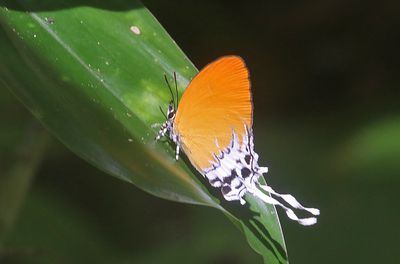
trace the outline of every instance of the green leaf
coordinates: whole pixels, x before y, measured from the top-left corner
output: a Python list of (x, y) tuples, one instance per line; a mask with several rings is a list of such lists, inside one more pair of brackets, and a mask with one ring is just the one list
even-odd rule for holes
[(0, 79), (43, 124), (71, 150), (98, 168), (116, 177), (129, 182), (154, 195), (176, 201), (209, 206), (219, 209), (243, 232), (251, 246), (264, 257), (264, 261), (270, 263), (287, 263), (286, 250), (275, 207), (264, 204), (253, 197), (246, 197), (248, 204), (241, 207), (239, 203), (224, 201), (219, 191), (211, 188), (184, 158), (175, 162), (173, 147), (168, 142), (154, 143), (155, 129), (151, 128), (151, 124), (163, 122), (163, 118), (158, 106), (166, 108), (170, 95), (163, 78), (164, 73), (172, 80), (172, 72), (177, 72), (180, 94), (198, 71), (148, 10), (136, 1), (114, 1), (107, 6), (87, 3), (81, 6), (73, 1), (46, 3), (42, 1), (18, 1), (11, 5), (4, 2), (0, 12), (0, 22), (7, 36), (1, 56), (6, 59), (0, 66)]

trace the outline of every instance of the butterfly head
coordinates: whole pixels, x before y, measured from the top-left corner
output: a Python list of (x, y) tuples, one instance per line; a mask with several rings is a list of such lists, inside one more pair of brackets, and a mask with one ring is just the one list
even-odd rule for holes
[(170, 138), (173, 142), (178, 143), (179, 139), (177, 138), (179, 138), (174, 132), (173, 125), (174, 127), (174, 121), (176, 114), (176, 109), (175, 102), (171, 100), (171, 101), (168, 106), (167, 113), (165, 114), (161, 108), (160, 106), (160, 109), (164, 116), (166, 120), (165, 121), (161, 126), (161, 127), (157, 135), (156, 140), (159, 140), (161, 137), (166, 136)]
[(162, 137), (164, 136), (168, 136), (171, 140), (177, 144), (177, 154), (179, 151), (179, 137), (174, 131), (173, 127), (177, 109), (178, 107), (178, 96), (177, 77), (175, 72), (174, 71), (175, 91), (175, 95), (173, 92), (170, 84), (166, 75), (164, 75), (164, 77), (171, 95), (171, 100), (168, 106), (167, 112), (166, 115), (160, 106), (160, 109), (166, 120), (162, 125), (157, 135), (156, 140), (158, 140)]
[(176, 112), (175, 105), (173, 101), (172, 100), (169, 104), (167, 113), (166, 117), (167, 115), (167, 121), (171, 121), (172, 122), (174, 120)]

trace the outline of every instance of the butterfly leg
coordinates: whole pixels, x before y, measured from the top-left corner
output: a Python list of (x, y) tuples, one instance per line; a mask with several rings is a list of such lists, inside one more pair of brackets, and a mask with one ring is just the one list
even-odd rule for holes
[(155, 123), (151, 125), (151, 128), (154, 129), (162, 126), (162, 123)]
[(156, 141), (160, 140), (161, 137), (165, 136), (166, 132), (167, 134), (168, 129), (168, 125), (167, 123), (163, 123), (161, 126), (160, 130), (159, 130), (157, 135), (155, 139)]
[(178, 160), (179, 159), (180, 147), (178, 142), (176, 145), (176, 160)]

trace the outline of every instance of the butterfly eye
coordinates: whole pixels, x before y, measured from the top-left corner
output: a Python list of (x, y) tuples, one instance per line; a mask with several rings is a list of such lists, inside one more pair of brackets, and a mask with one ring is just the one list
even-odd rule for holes
[(170, 112), (169, 110), (168, 117), (167, 115), (168, 119), (172, 119), (174, 117), (175, 113), (173, 109), (172, 108)]

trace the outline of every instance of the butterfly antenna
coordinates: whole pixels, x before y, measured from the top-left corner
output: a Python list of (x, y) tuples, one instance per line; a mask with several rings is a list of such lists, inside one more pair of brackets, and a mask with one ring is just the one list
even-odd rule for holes
[(169, 82), (166, 74), (164, 74), (164, 77), (168, 87), (171, 94), (172, 101), (175, 107), (175, 102), (173, 93)]
[(178, 95), (177, 80), (177, 76), (175, 71), (174, 74), (175, 87), (176, 97), (176, 102), (177, 106), (176, 104), (176, 110), (178, 106)]
[(159, 108), (161, 112), (165, 118), (167, 120), (168, 120), (167, 116), (162, 109), (162, 108), (160, 105)]

